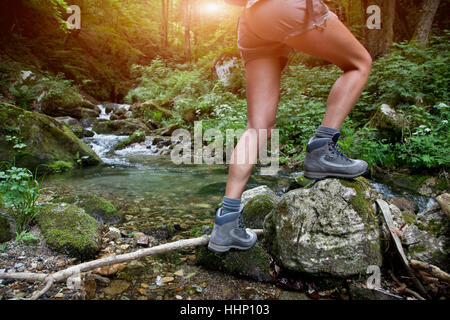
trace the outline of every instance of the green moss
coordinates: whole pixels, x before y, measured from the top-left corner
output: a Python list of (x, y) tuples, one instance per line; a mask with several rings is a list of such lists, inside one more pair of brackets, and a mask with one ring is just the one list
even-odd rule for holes
[(36, 219), (46, 242), (50, 247), (59, 252), (82, 259), (88, 259), (93, 258), (100, 248), (99, 229), (100, 227), (98, 223), (81, 209), (74, 205), (66, 205), (62, 206), (57, 204), (46, 205), (42, 210), (40, 215)]
[(296, 177), (295, 178), (296, 183), (301, 187), (305, 187), (313, 183), (314, 181), (307, 178), (302, 174)]
[(85, 194), (79, 194), (77, 195), (63, 198), (58, 200), (58, 202), (65, 203), (75, 204), (79, 207), (85, 210), (87, 214), (91, 216), (101, 223), (112, 224), (118, 223), (122, 221), (123, 217), (117, 210), (112, 203), (101, 197), (95, 195)]
[(263, 227), (263, 223), (266, 215), (272, 211), (275, 206), (274, 200), (270, 197), (266, 195), (258, 195), (249, 200), (246, 204), (243, 211), (243, 216), (244, 222), (247, 227), (252, 228), (259, 229)]
[(115, 147), (116, 151), (117, 150), (123, 149), (130, 145), (134, 143), (143, 142), (145, 141), (146, 135), (145, 137), (145, 132), (138, 130), (126, 139), (118, 143)]
[(70, 162), (66, 161), (56, 161), (45, 166), (47, 170), (46, 171), (50, 173), (59, 173), (69, 171), (73, 169), (74, 168), (74, 164)]
[(401, 211), (402, 216), (406, 223), (409, 224), (414, 224), (416, 222), (417, 216), (415, 214), (411, 214), (407, 212)]
[(258, 242), (255, 246), (248, 250), (243, 251), (239, 250), (231, 250), (227, 253), (219, 254), (210, 251), (205, 247), (198, 247), (196, 251), (197, 264), (199, 264), (209, 269), (217, 270), (228, 273), (253, 279), (260, 281), (270, 281), (273, 279), (270, 275), (270, 264), (271, 258)]
[(372, 225), (376, 223), (375, 217), (375, 213), (370, 203), (366, 199), (364, 195), (364, 191), (370, 188), (370, 184), (368, 180), (362, 177), (358, 177), (358, 178), (351, 180), (340, 179), (341, 184), (347, 187), (353, 188), (356, 192), (356, 196), (352, 197), (350, 201), (353, 207), (362, 219), (368, 224)]

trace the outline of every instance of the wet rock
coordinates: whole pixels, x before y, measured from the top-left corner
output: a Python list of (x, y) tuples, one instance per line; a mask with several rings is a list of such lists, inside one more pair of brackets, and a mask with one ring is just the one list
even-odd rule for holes
[(230, 249), (230, 251), (222, 254), (219, 254), (212, 252), (205, 247), (198, 247), (196, 250), (196, 263), (206, 268), (245, 277), (259, 281), (266, 282), (272, 281), (272, 278), (269, 273), (270, 271), (270, 263), (271, 259), (267, 252), (263, 248), (259, 242), (255, 246), (248, 250), (243, 251)]
[(349, 286), (349, 293), (352, 300), (404, 300), (404, 298), (400, 296), (387, 291), (382, 289), (369, 289), (361, 285), (351, 284)]
[[(61, 124), (54, 119), (45, 115), (34, 112), (29, 112), (14, 106), (0, 103), (0, 161), (5, 161), (9, 162), (15, 159), (16, 166), (21, 167), (25, 167), (33, 170), (37, 168), (41, 171), (46, 172), (51, 171), (52, 165), (59, 161), (63, 161), (70, 166), (74, 166), (78, 165), (77, 159), (82, 159), (82, 165), (95, 165), (102, 162), (92, 149), (88, 147), (85, 143), (75, 136), (67, 126)], [(15, 143), (6, 140), (7, 135), (15, 136), (22, 143), (27, 147), (23, 149), (14, 148)]]
[(104, 291), (105, 294), (110, 295), (117, 295), (122, 293), (128, 289), (130, 285), (130, 283), (124, 280), (113, 280), (109, 286)]
[(275, 208), (277, 202), (271, 197), (266, 194), (261, 194), (251, 198), (245, 205), (242, 215), (246, 227), (254, 229), (262, 229), (265, 217)]
[(46, 243), (50, 247), (59, 252), (67, 254), (70, 256), (82, 259), (89, 259), (94, 258), (99, 249), (101, 244), (100, 237), (100, 226), (97, 221), (90, 216), (82, 209), (74, 205), (62, 203), (60, 204), (50, 204), (44, 205), (40, 213), (36, 219)]
[(126, 270), (129, 274), (133, 275), (137, 275), (141, 274), (144, 269), (145, 269), (145, 265), (141, 262), (136, 260), (135, 260), (128, 262), (126, 266)]
[(14, 219), (6, 213), (0, 212), (0, 243), (6, 242), (14, 238), (15, 236), (16, 229), (16, 225)]
[(131, 135), (137, 131), (141, 131), (148, 135), (150, 134), (150, 130), (142, 121), (138, 119), (110, 120), (105, 120), (99, 119), (94, 122), (93, 127), (93, 131), (99, 134), (129, 135)]
[(102, 224), (115, 224), (121, 222), (123, 218), (123, 216), (110, 202), (103, 198), (92, 194), (80, 194), (72, 196), (66, 197), (57, 201), (60, 202), (74, 204), (83, 209), (91, 216), (95, 219)]
[(153, 134), (155, 134), (163, 136), (171, 136), (174, 131), (180, 127), (176, 124), (171, 124), (169, 126), (153, 130)]
[(381, 266), (382, 261), (380, 219), (376, 212), (375, 201), (380, 195), (374, 190), (366, 179), (360, 177), (353, 180), (326, 179), (317, 182), (309, 188), (292, 190), (282, 196), (281, 200), (271, 214), (267, 215), (264, 224), (265, 239), (268, 249), (281, 266), (294, 271), (343, 277), (365, 273), (369, 265), (376, 265)]
[(437, 205), (430, 208), (418, 217), (414, 224), (409, 225), (402, 236), (403, 243), (407, 246), (407, 254), (410, 259), (420, 260), (437, 266), (444, 270), (449, 270), (450, 266), (449, 251), (449, 237), (450, 225), (448, 217), (439, 209), (438, 205)]
[(392, 198), (390, 201), (390, 203), (395, 205), (397, 207), (402, 211), (411, 212), (409, 213), (414, 213), (418, 212), (419, 209), (418, 204), (408, 199), (401, 197), (395, 197), (397, 198)]
[(130, 145), (134, 143), (144, 142), (146, 138), (145, 136), (145, 132), (141, 131), (137, 130), (139, 131), (135, 131), (131, 136), (124, 140), (119, 142), (114, 148), (116, 150), (120, 150), (125, 148)]
[(261, 186), (244, 191), (241, 197), (241, 204), (245, 206), (246, 203), (251, 199), (259, 195), (265, 195), (270, 198), (276, 203), (280, 202), (280, 197), (271, 189), (267, 186), (263, 185), (265, 186)]
[(120, 238), (121, 237), (121, 233), (120, 230), (114, 227), (109, 227), (109, 231), (107, 232), (105, 236), (112, 240), (116, 240)]
[(437, 197), (436, 196), (436, 200), (440, 206), (442, 211), (448, 216), (446, 217), (450, 217), (450, 193), (445, 193), (441, 195)]

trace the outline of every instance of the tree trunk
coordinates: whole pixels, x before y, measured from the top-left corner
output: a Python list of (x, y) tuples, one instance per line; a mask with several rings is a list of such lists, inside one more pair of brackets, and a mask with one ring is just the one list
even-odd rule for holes
[(162, 28), (161, 45), (163, 50), (167, 49), (168, 45), (168, 21), (169, 5), (168, 0), (161, 0), (162, 14)]
[(184, 0), (184, 15), (185, 35), (185, 57), (186, 61), (190, 61), (191, 60), (190, 37), (190, 26), (189, 7), (189, 0)]
[[(377, 29), (367, 29), (365, 33), (365, 45), (372, 57), (374, 59), (384, 54), (389, 53), (391, 44), (393, 43), (394, 36), (394, 32), (395, 8), (396, 0), (364, 0), (364, 5), (365, 9), (372, 5), (377, 5), (380, 9), (381, 28)], [(366, 13), (365, 18), (368, 19), (372, 14), (368, 14)]]
[(440, 3), (440, 0), (424, 0), (421, 12), (422, 13), (419, 20), (414, 33), (412, 40), (415, 41), (419, 41), (424, 44), (428, 43), (428, 39), (431, 32), (431, 29), (434, 18)]

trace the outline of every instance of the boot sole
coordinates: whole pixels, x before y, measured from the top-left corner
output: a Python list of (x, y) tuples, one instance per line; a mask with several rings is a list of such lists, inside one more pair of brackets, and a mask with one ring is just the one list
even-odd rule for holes
[(220, 245), (215, 244), (211, 242), (209, 242), (208, 247), (209, 250), (218, 253), (223, 253), (228, 251), (232, 248), (240, 250), (247, 250), (252, 248), (256, 243), (248, 247), (244, 247), (235, 245), (226, 246)]
[(304, 171), (304, 177), (315, 180), (319, 179), (323, 179), (327, 177), (346, 178), (355, 178), (360, 176), (364, 174), (367, 170), (364, 170), (366, 171), (356, 174), (342, 174), (323, 172), (312, 172)]

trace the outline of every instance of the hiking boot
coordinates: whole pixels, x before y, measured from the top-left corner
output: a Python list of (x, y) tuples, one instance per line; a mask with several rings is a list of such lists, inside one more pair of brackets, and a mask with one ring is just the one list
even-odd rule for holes
[(255, 233), (249, 229), (246, 229), (242, 219), (243, 206), (242, 205), (239, 211), (228, 213), (222, 216), (220, 215), (223, 208), (219, 208), (216, 213), (215, 222), (208, 246), (208, 250), (218, 253), (228, 252), (230, 248), (232, 248), (243, 250), (247, 250), (254, 246), (257, 240), (257, 237)]
[(311, 179), (322, 179), (326, 177), (351, 178), (357, 177), (365, 173), (368, 167), (368, 164), (362, 160), (351, 159), (342, 153), (337, 142), (341, 133), (337, 133), (331, 138), (313, 138), (308, 142), (306, 157), (304, 163), (304, 177)]

